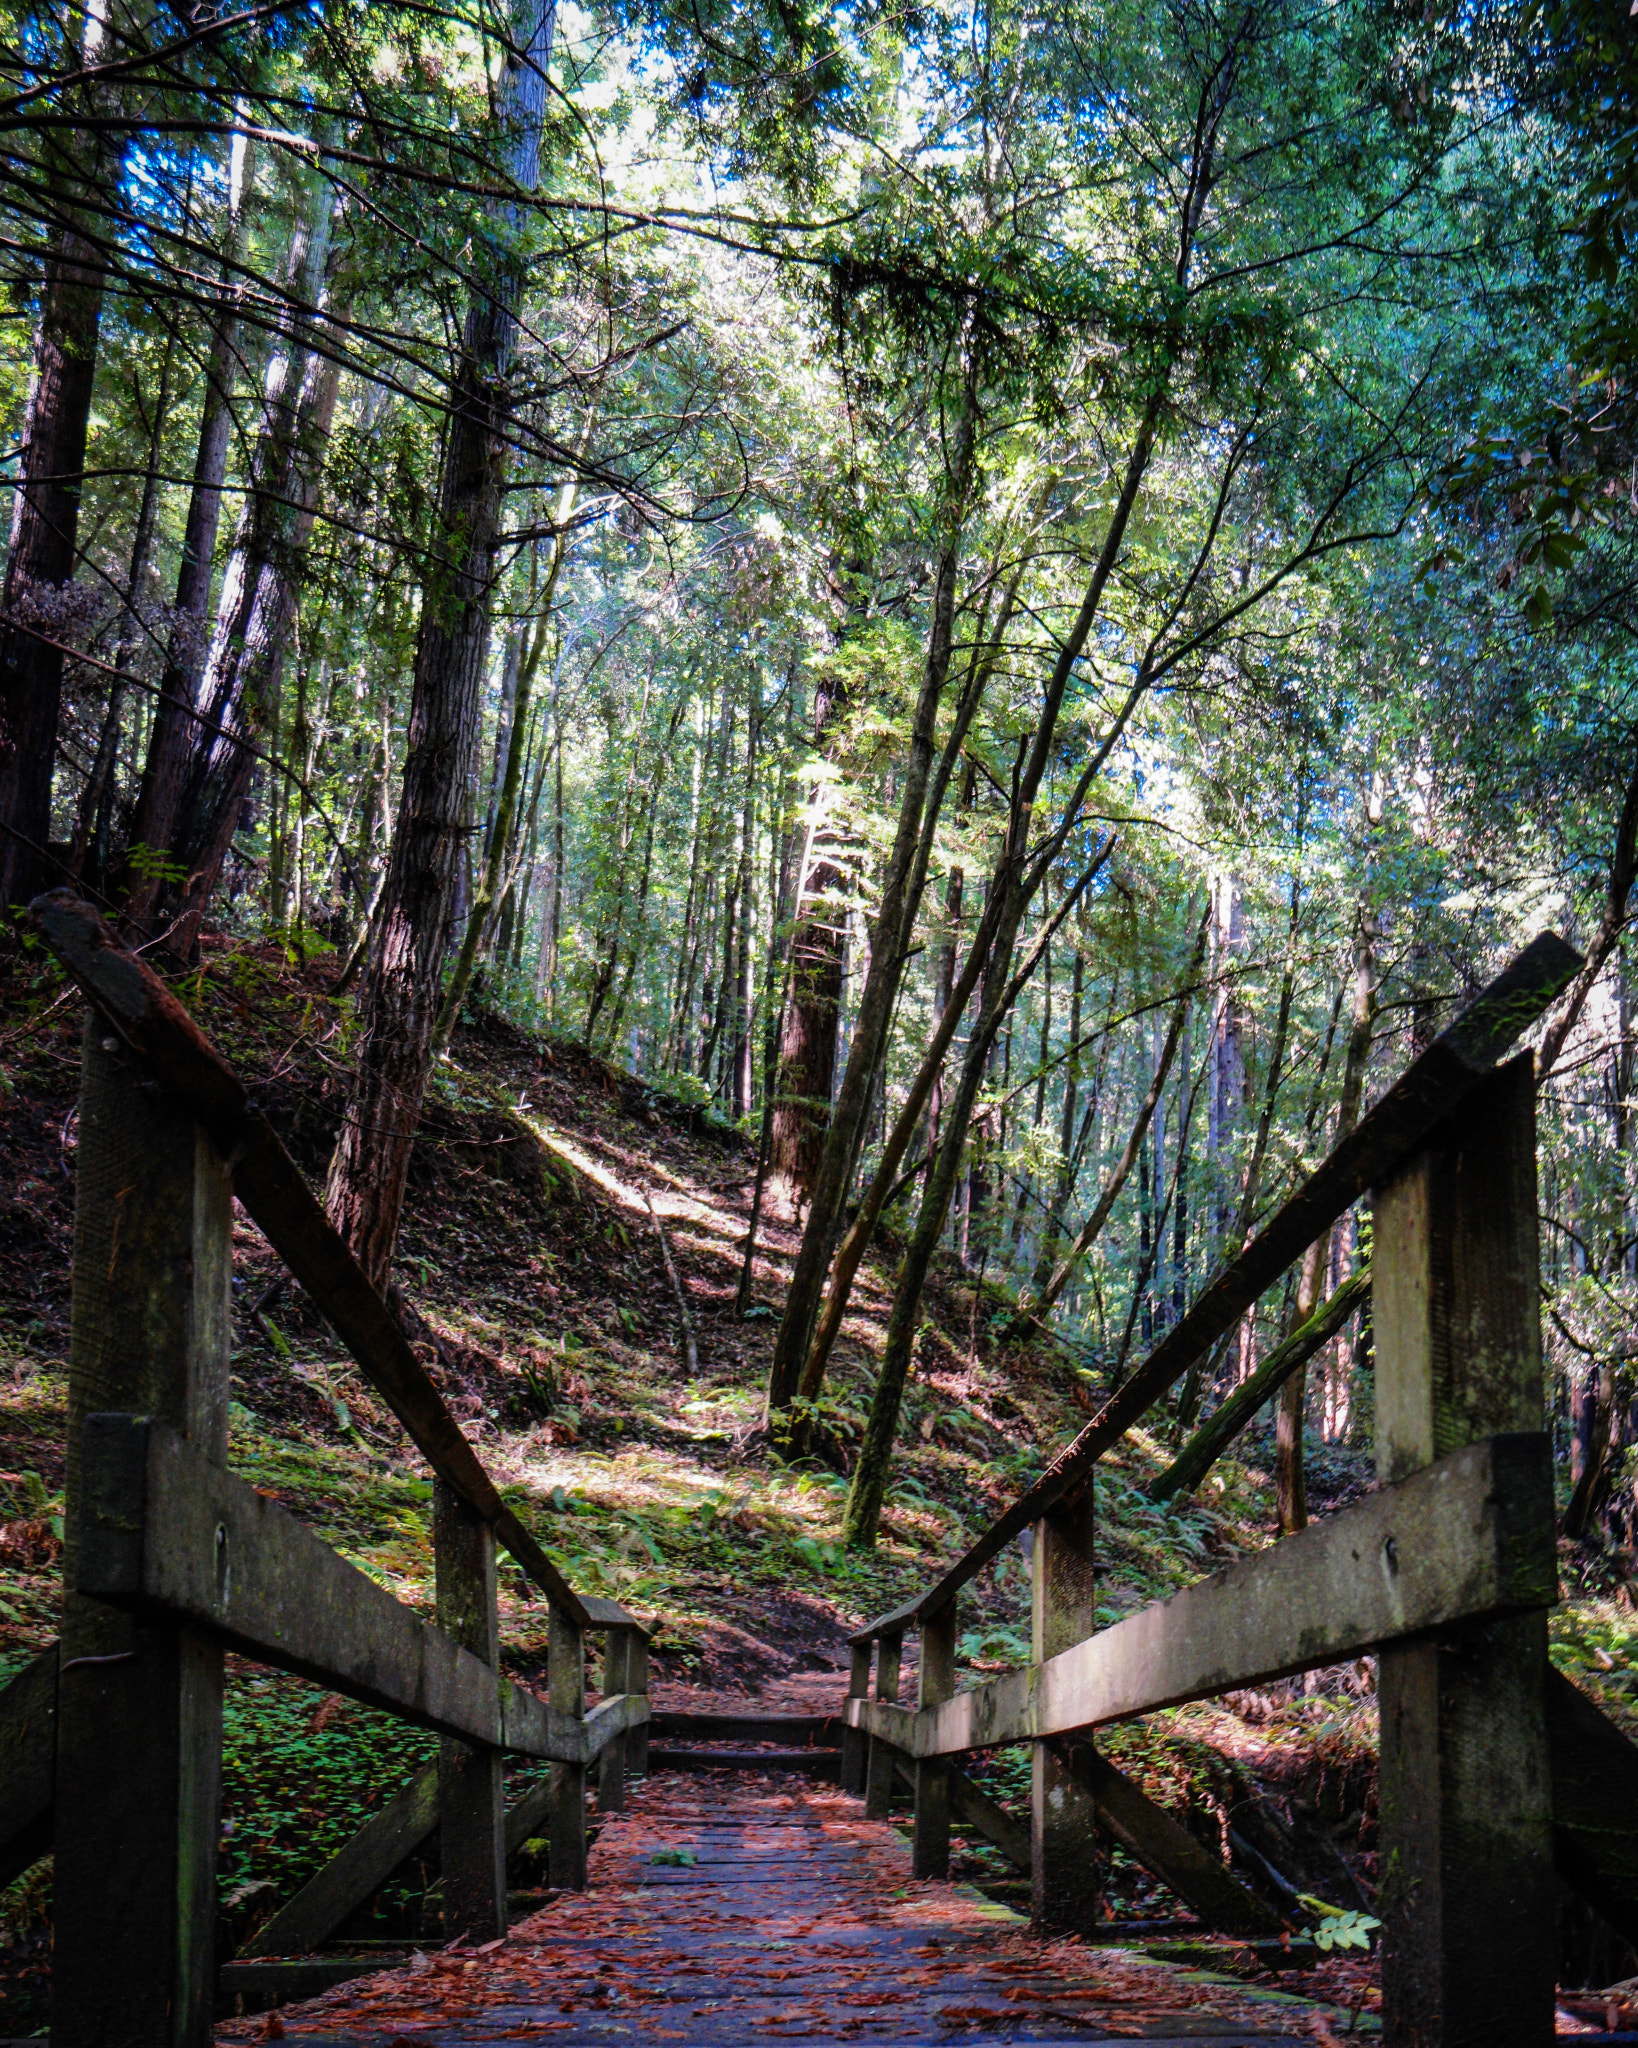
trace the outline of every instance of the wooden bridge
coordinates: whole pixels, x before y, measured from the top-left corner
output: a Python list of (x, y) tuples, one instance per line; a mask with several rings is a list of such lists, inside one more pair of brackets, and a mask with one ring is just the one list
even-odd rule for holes
[[(1421, 1055), (1194, 1305), (1063, 1456), (932, 1588), (857, 1634), (834, 1789), (771, 1771), (766, 1748), (737, 1777), (650, 1775), (646, 1633), (620, 1605), (577, 1595), (508, 1504), (242, 1084), (165, 988), (76, 899), (57, 893), (34, 905), (35, 923), (87, 996), (70, 1377), (65, 1601), (61, 1638), (0, 1696), (0, 1882), (55, 1849), (52, 2041), (59, 2048), (200, 2048), (236, 2000), (325, 1974), (309, 1957), (436, 1829), (448, 1953), (369, 1982), (349, 2012), (290, 2014), (288, 2039), (378, 2044), (634, 2036), (713, 2043), (792, 2034), (838, 2040), (1268, 2040), (1306, 2031), (1292, 2015), (1068, 1937), (1103, 1935), (1094, 1829), (1122, 1841), (1211, 1926), (1252, 1941), (1285, 1936), (1284, 1923), (1096, 1751), (1099, 1725), (1374, 1651), (1380, 1661), (1383, 2031), (1392, 2044), (1541, 2044), (1554, 2034), (1556, 1886), (1568, 1881), (1626, 1938), (1638, 1940), (1638, 1750), (1548, 1666), (1546, 1612), (1556, 1599), (1554, 1510), (1540, 1358), (1532, 1061), (1502, 1058), (1579, 964), (1558, 940), (1540, 938)], [(1093, 1621), (1096, 1462), (1357, 1198), (1372, 1191), (1378, 1491), (1362, 1504), (1100, 1632)], [(231, 1200), (237, 1198), (329, 1321), (433, 1469), (436, 1626), (426, 1623), (226, 1468)], [(214, 1955), (224, 1650), (231, 1649), (400, 1716), (440, 1736), (439, 1760), (398, 1795), (231, 1960)], [(956, 1613), (962, 1587), (1022, 1531), (1033, 1530), (1033, 1662), (1020, 1672), (955, 1691)], [(506, 1549), (551, 1607), (547, 1698), (500, 1675), (495, 1546)], [(1029, 1868), (1033, 1933), (946, 1884), (953, 1818)], [(1027, 1831), (961, 1771), (963, 1755), (1018, 1741), (1034, 1745)], [(556, 1898), (508, 1942), (507, 1854), (544, 1832)], [(900, 1787), (913, 1798), (909, 1860), (885, 1820)], [(916, 1705), (899, 1702), (904, 1638), (919, 1632)], [(586, 1711), (586, 1639), (602, 1642), (602, 1701)], [(545, 1766), (508, 1806), (503, 1757)], [(588, 1775), (607, 1821), (588, 1865)]]

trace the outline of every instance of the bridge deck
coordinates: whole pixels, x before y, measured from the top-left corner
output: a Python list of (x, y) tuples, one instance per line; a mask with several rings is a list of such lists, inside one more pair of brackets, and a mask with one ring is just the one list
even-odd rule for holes
[[(1024, 1920), (962, 1885), (912, 1881), (906, 1844), (892, 1825), (864, 1821), (859, 1800), (791, 1776), (744, 1772), (699, 1777), (662, 1773), (633, 1788), (626, 1810), (607, 1821), (593, 1850), (590, 1892), (560, 1896), (485, 1954), (441, 1954), (346, 1985), (281, 2015), (286, 2040), (338, 2048), (439, 2048), (543, 2039), (571, 2048), (668, 2041), (718, 2048), (784, 2039), (910, 2044), (982, 2039), (1037, 2043), (1133, 2038), (1225, 2048), (1311, 2039), (1344, 2018), (1278, 1995), (1212, 1980), (1114, 1948), (1035, 1941)], [(223, 2025), (222, 2043), (270, 2038), (265, 2017)]]

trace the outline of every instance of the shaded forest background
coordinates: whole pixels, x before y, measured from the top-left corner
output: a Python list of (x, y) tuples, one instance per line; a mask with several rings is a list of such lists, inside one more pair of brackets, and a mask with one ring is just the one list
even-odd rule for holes
[[(172, 972), (241, 944), (329, 962), (347, 1094), (325, 1199), (374, 1278), (388, 1284), (422, 1097), (464, 1013), (567, 1037), (749, 1136), (759, 1162), (748, 1237), (774, 1220), (799, 1232), (768, 1373), (766, 1427), (785, 1453), (841, 1456), (852, 1545), (876, 1539), (930, 1274), (942, 1262), (971, 1277), (972, 1346), (1054, 1327), (1091, 1395), (1115, 1384), (1384, 1082), (1538, 928), (1575, 935), (1589, 963), (1540, 1043), (1545, 1317), (1568, 1533), (1625, 1551), (1635, 1532), (1633, 1035), (1626, 929), (1638, 831), (1633, 221), (1638, 21), (1610, 0), (1472, 8), (1063, 4), (1051, 10), (263, 4), (236, 10), (125, 1), (6, 14), (0, 407), (12, 516), (0, 618), (0, 876), (13, 1021), (53, 994), (18, 911), (40, 888), (74, 886)], [(1322, 1342), (1279, 1395), (1278, 1518), (1302, 1525), (1305, 1444), (1368, 1442), (1372, 1377), (1362, 1208), (1183, 1385), (1169, 1420), (1180, 1437), (1341, 1289)], [(897, 1263), (867, 1418), (837, 1449), (826, 1376), (860, 1256), (883, 1224)]]

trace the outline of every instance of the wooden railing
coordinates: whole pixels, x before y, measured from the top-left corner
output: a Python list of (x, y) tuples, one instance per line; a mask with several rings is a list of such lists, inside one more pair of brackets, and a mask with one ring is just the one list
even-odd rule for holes
[[(1570, 980), (1580, 960), (1556, 937), (1538, 938), (1407, 1070), (1190, 1309), (1061, 1457), (930, 1589), (855, 1634), (843, 1781), (885, 1815), (897, 1776), (913, 1781), (915, 1871), (929, 1877), (947, 1871), (952, 1809), (1021, 1858), (953, 1760), (1000, 1744), (1034, 1744), (1029, 1858), (1034, 1916), (1045, 1929), (1093, 1929), (1101, 1918), (1095, 1829), (1113, 1834), (1214, 1925), (1240, 1935), (1281, 1932), (1281, 1917), (1095, 1751), (1093, 1732), (1112, 1722), (1375, 1652), (1381, 1725), (1380, 1854), (1384, 2021), (1389, 2042), (1545, 2043), (1553, 2034), (1557, 1866), (1628, 1939), (1638, 1939), (1638, 1750), (1548, 1666), (1546, 1612), (1557, 1601), (1554, 1502), (1541, 1370), (1533, 1060), (1497, 1061)], [(1094, 1622), (1094, 1507), (1096, 1462), (1363, 1193), (1373, 1191), (1374, 1400), (1379, 1491), (1362, 1503), (1102, 1630)], [(1022, 1532), (1031, 1530), (1032, 1663), (958, 1694), (954, 1681), (958, 1596), (985, 1565)], [(917, 1704), (898, 1703), (903, 1639), (920, 1633)]]
[[(321, 1942), (437, 1828), (445, 1934), (482, 1942), (506, 1930), (506, 1855), (545, 1829), (554, 1887), (586, 1885), (586, 1772), (597, 1765), (601, 1808), (619, 1806), (626, 1770), (647, 1767), (647, 1634), (618, 1603), (578, 1596), (495, 1486), (380, 1295), (371, 1286), (237, 1077), (159, 980), (76, 898), (59, 892), (33, 905), (34, 923), (89, 999), (81, 1096), (70, 1370), (64, 1614), (60, 1640), (0, 1695), (0, 1881), (54, 1845), (52, 2040), (56, 2048), (200, 2048), (211, 2039), (218, 1989), (215, 1944), (224, 1650), (290, 1671), (438, 1734), (439, 1758), (275, 1915), (249, 1953), (290, 1954)], [(437, 1626), (428, 1623), (226, 1467), (231, 1335), (231, 1222), (234, 1197), (263, 1231), (432, 1467)], [(501, 1675), (495, 1560), (498, 1542), (550, 1603), (546, 1700)], [(501, 1763), (508, 1752), (549, 1766), (508, 1809)], [(586, 1634), (604, 1636), (603, 1700), (585, 1711)]]

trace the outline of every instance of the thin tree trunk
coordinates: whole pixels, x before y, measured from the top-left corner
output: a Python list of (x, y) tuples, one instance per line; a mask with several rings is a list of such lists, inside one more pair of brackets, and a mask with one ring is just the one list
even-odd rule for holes
[[(1356, 932), (1353, 1012), (1333, 1146), (1351, 1132), (1358, 1120), (1373, 1033), (1376, 1006), (1375, 929), (1368, 913), (1362, 911)], [(1275, 1481), (1280, 1533), (1293, 1535), (1307, 1525), (1303, 1434), (1308, 1370), (1305, 1362), (1282, 1387), (1276, 1419)], [(1289, 1329), (1305, 1322), (1314, 1308), (1329, 1262), (1333, 1233), (1328, 1231), (1305, 1252)]]
[[(98, 246), (103, 218), (115, 212), (123, 145), (117, 123), (80, 129), (67, 124), (41, 130), (42, 167), (52, 214), (64, 222), (45, 270), (0, 610), (0, 912), (59, 878), (48, 849), (66, 634), (56, 612), (78, 562), (78, 526), (106, 279), (106, 260)], [(83, 49), (86, 66), (95, 65), (106, 38), (104, 18), (88, 7)]]
[(140, 630), (139, 603), (146, 578), (158, 505), (163, 436), (168, 413), (177, 332), (173, 326), (167, 335), (149, 440), (149, 451), (131, 550), (124, 602), (121, 606), (107, 708), (92, 771), (81, 794), (69, 865), (76, 880), (86, 874), (88, 855), (92, 880), (99, 885), (105, 877), (109, 859), (116, 762), (126, 690), (126, 676), (133, 659)]
[(870, 928), (870, 957), (841, 1082), (823, 1148), (772, 1361), (767, 1404), (770, 1416), (786, 1412), (796, 1391), (820, 1308), (826, 1268), (849, 1192), (863, 1124), (871, 1103), (877, 1065), (904, 965), (906, 921), (934, 755), (935, 725), (950, 665), (960, 547), (974, 467), (975, 423), (971, 379), (952, 438), (926, 660), (914, 713), (894, 841), (883, 876), (878, 912)]
[[(169, 853), (196, 728), (192, 717), (211, 595), (215, 552), (233, 423), (231, 405), (238, 361), (242, 282), (234, 269), (254, 183), (256, 144), (248, 138), (235, 144), (216, 311), (205, 367), (204, 390), (192, 482), (177, 578), (174, 621), (148, 743), (131, 835), (131, 853), (159, 856)], [(151, 913), (161, 886), (161, 871), (155, 858), (133, 864), (128, 857), (124, 877), (122, 927), (132, 937), (151, 935)]]
[[(384, 1286), (390, 1273), (411, 1149), (430, 1061), (442, 971), (448, 953), (465, 793), (471, 782), (511, 415), (508, 385), (523, 278), (515, 219), (496, 210), (490, 289), (472, 295), (453, 387), (438, 519), (441, 557), (423, 588), (403, 790), (375, 950), (364, 994), (355, 1081), (327, 1182), (326, 1207), (374, 1283)], [(536, 182), (556, 0), (523, 0), (498, 92), (500, 126), (510, 145), (508, 170), (517, 189), (531, 192)]]
[[(833, 1095), (843, 987), (840, 909), (846, 877), (835, 860), (812, 857), (811, 850), (798, 878), (799, 902), (791, 949), (790, 985), (783, 1016), (772, 1114), (770, 1163), (799, 1205), (807, 1200), (821, 1162)], [(816, 692), (812, 743), (822, 748), (846, 699), (841, 689), (825, 681)], [(805, 837), (809, 849), (820, 834), (816, 818)], [(820, 803), (822, 784), (809, 792), (810, 808)]]
[(263, 421), (248, 492), (225, 577), (199, 696), (210, 727), (193, 735), (170, 851), (186, 875), (171, 903), (176, 914), (170, 945), (183, 958), (191, 955), (250, 789), (257, 762), (245, 742), (272, 729), (288, 639), (295, 620), (303, 556), (314, 523), (328, 438), (339, 386), (339, 364), (315, 346), (323, 320), (335, 198), (327, 183), (315, 178), (310, 213), (291, 253), (294, 306), (283, 343), (268, 370)]
[(1150, 1083), (1124, 1147), (1085, 1223), (1064, 1255), (1053, 1268), (1044, 1285), (1022, 1301), (1008, 1334), (1018, 1336), (1029, 1321), (1040, 1321), (1054, 1305), (1087, 1252), (1097, 1240), (1140, 1155), (1181, 1039), (1203, 955), (1210, 918), (1209, 908), (1201, 922), (1185, 985), (1175, 1004)]

